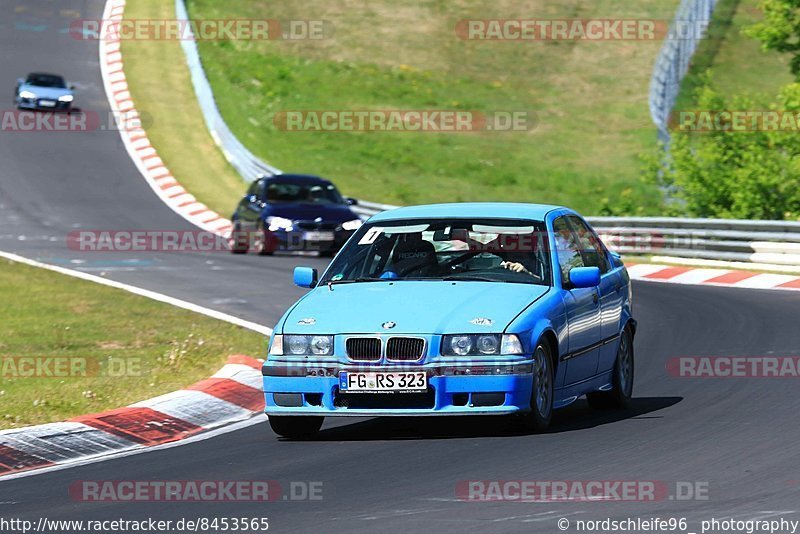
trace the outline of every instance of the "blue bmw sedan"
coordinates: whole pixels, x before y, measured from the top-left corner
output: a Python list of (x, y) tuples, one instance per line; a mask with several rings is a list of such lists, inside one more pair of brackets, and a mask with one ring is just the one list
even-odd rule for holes
[(286, 312), (275, 327), (262, 371), (267, 413), (273, 431), (290, 439), (314, 436), (326, 416), (368, 416), (505, 415), (525, 429), (537, 431), (548, 427), (554, 410), (567, 406), (583, 395), (596, 408), (628, 407), (633, 392), (635, 320), (632, 315), (630, 278), (619, 256), (608, 251), (587, 222), (575, 212), (563, 207), (529, 204), (469, 203), (405, 207), (378, 214), (362, 224), (321, 276), (312, 268), (297, 267), (294, 274), (295, 284), (312, 289)]

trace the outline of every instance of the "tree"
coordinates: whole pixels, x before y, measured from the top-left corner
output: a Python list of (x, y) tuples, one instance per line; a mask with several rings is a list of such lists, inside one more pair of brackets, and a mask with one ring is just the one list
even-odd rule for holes
[(800, 80), (800, 0), (762, 0), (760, 6), (765, 16), (764, 20), (751, 26), (745, 30), (745, 34), (759, 40), (765, 50), (774, 50), (779, 52), (792, 54), (790, 65), (791, 73)]
[[(668, 152), (662, 151), (649, 159), (649, 176), (665, 190), (670, 199), (669, 210), (675, 215), (748, 219), (800, 219), (800, 126), (791, 131), (749, 129), (745, 131), (726, 131), (716, 130), (701, 133), (678, 130), (673, 131)], [(698, 108), (702, 110), (747, 110), (762, 109), (746, 97), (738, 97), (728, 101), (715, 91), (708, 80), (697, 92)], [(800, 82), (785, 86), (770, 109), (800, 117)]]

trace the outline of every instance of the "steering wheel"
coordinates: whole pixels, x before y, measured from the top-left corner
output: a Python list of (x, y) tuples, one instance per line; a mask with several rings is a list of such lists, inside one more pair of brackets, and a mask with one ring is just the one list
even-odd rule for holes
[(439, 267), (446, 270), (452, 268), (471, 259), (486, 251), (472, 251), (445, 262)]

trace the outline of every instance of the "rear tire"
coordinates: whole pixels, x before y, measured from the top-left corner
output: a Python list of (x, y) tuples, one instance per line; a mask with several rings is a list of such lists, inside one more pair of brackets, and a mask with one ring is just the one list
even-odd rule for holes
[(269, 416), (268, 420), (273, 431), (280, 436), (291, 439), (306, 439), (314, 437), (320, 429), (324, 420), (324, 416)]
[(627, 326), (620, 335), (620, 341), (612, 379), (612, 389), (608, 391), (598, 391), (587, 394), (587, 401), (591, 407), (599, 410), (620, 409), (628, 409), (631, 405), (634, 377), (634, 359), (633, 342), (630, 330)]
[(554, 390), (554, 377), (551, 350), (548, 343), (542, 340), (538, 343), (534, 353), (535, 361), (533, 372), (533, 380), (531, 396), (531, 411), (519, 417), (519, 426), (526, 431), (540, 432), (547, 429), (552, 419)]

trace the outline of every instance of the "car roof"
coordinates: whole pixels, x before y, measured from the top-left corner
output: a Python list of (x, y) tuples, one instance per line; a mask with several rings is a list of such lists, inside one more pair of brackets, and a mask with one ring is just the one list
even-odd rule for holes
[(504, 218), (543, 221), (549, 211), (567, 209), (560, 206), (540, 204), (488, 202), (477, 202), (475, 203), (448, 203), (403, 207), (379, 213), (370, 218), (370, 222), (420, 218)]
[(272, 181), (278, 181), (284, 183), (309, 184), (331, 184), (329, 180), (314, 175), (298, 174), (279, 174), (265, 178), (267, 182)]

